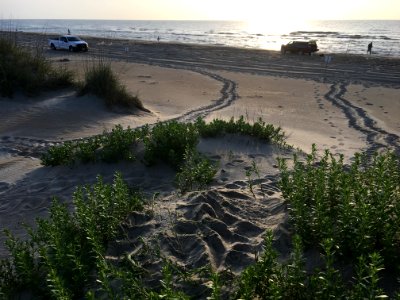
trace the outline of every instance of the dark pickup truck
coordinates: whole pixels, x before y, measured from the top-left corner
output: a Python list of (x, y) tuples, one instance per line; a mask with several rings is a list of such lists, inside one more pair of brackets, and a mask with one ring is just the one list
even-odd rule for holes
[(281, 53), (284, 54), (287, 52), (294, 53), (308, 54), (311, 55), (311, 53), (319, 51), (316, 41), (293, 41), (281, 46)]

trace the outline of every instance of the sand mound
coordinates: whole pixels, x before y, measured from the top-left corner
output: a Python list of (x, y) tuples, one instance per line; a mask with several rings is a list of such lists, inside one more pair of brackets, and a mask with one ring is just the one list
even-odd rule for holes
[[(128, 239), (118, 241), (111, 246), (109, 256), (123, 255), (119, 245), (125, 243), (124, 250), (128, 248), (127, 241), (131, 242), (131, 253), (136, 253), (142, 242), (144, 241), (161, 250), (161, 254), (180, 265), (190, 269), (210, 265), (215, 270), (229, 269), (235, 272), (239, 272), (248, 265), (255, 261), (255, 254), (262, 250), (263, 238), (266, 229), (275, 230), (286, 218), (286, 207), (281, 198), (274, 193), (261, 199), (255, 199), (248, 189), (246, 182), (240, 181), (211, 191), (197, 192), (192, 193), (187, 196), (178, 197), (174, 196), (166, 198), (156, 203), (156, 208), (147, 215), (137, 214), (131, 216), (125, 229)], [(265, 183), (270, 183), (272, 179), (264, 179)]]

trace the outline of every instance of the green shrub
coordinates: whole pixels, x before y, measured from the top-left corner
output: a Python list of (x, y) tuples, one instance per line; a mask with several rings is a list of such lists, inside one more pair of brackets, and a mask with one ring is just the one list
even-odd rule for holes
[(379, 285), (380, 278), (378, 273), (383, 270), (382, 260), (379, 254), (375, 253), (370, 254), (366, 260), (363, 256), (358, 258), (358, 263), (356, 267), (356, 275), (351, 282), (345, 282), (339, 270), (335, 269), (335, 246), (332, 239), (326, 239), (322, 242), (321, 247), (324, 260), (324, 267), (320, 270), (313, 270), (313, 272), (306, 272), (305, 263), (301, 238), (296, 235), (293, 238), (293, 251), (289, 259), (283, 263), (279, 261), (277, 252), (273, 249), (273, 236), (271, 232), (267, 230), (265, 241), (264, 251), (256, 262), (245, 269), (241, 274), (238, 279), (235, 299), (280, 299), (287, 300), (296, 299), (303, 300), (347, 299), (351, 300), (366, 299), (379, 299), (388, 298)]
[(148, 111), (144, 107), (141, 101), (137, 96), (133, 96), (128, 93), (126, 89), (119, 81), (117, 77), (113, 72), (110, 64), (100, 60), (99, 62), (88, 67), (85, 72), (85, 79), (80, 94), (83, 95), (87, 93), (91, 93), (105, 100), (105, 103), (108, 107), (119, 106), (130, 108), (136, 108)]
[(197, 152), (192, 150), (187, 149), (184, 155), (184, 161), (179, 171), (176, 176), (176, 183), (178, 187), (182, 193), (196, 189), (202, 189), (206, 187), (210, 183), (211, 183), (217, 171), (215, 166), (208, 159)]
[(41, 163), (46, 166), (69, 165), (73, 162), (74, 158), (73, 156), (75, 147), (76, 147), (74, 143), (69, 141), (68, 141), (66, 142), (65, 142), (60, 145), (51, 146), (41, 157)]
[(136, 158), (135, 157), (132, 149), (139, 135), (139, 131), (132, 130), (128, 127), (125, 131), (121, 125), (116, 125), (110, 133), (104, 133), (103, 137), (103, 141), (101, 151), (101, 159), (106, 162), (113, 162), (121, 160), (132, 161)]
[(130, 212), (141, 208), (141, 199), (139, 194), (132, 194), (129, 188), (124, 182), (120, 173), (117, 173), (115, 177), (112, 185), (103, 183), (102, 177), (98, 177), (97, 183), (91, 187), (78, 187), (73, 198), (76, 209), (76, 213), (74, 217), (78, 223), (80, 228), (85, 232), (87, 236), (96, 235), (96, 238), (104, 242), (108, 240), (115, 235), (117, 229), (120, 223)]
[(46, 166), (67, 165), (72, 165), (75, 163), (88, 163), (100, 161), (109, 162), (117, 162), (120, 160), (126, 160), (131, 161), (135, 159), (133, 148), (139, 137), (143, 135), (143, 130), (133, 130), (128, 127), (125, 131), (121, 125), (117, 125), (109, 132), (104, 132), (103, 135), (91, 137), (86, 139), (66, 142), (60, 145), (53, 146), (48, 149), (47, 153), (43, 154), (41, 158), (42, 164)]
[(344, 167), (342, 155), (337, 160), (328, 150), (320, 160), (317, 159), (315, 145), (312, 152), (304, 163), (295, 156), (293, 170), (288, 170), (286, 163), (282, 159), (280, 163), (281, 175), (281, 187), (284, 198), (288, 200), (291, 219), (295, 230), (302, 238), (308, 246), (320, 244), (325, 238), (333, 239), (334, 244), (338, 246), (343, 257), (355, 258), (362, 255), (367, 256), (373, 252), (381, 252), (387, 267), (400, 262), (398, 250), (400, 246), (400, 184), (399, 161), (398, 157), (392, 153), (377, 154), (369, 161), (366, 155), (357, 154), (353, 163), (348, 167)]
[(163, 161), (178, 169), (181, 165), (183, 163), (185, 152), (188, 148), (189, 151), (194, 149), (198, 143), (199, 137), (198, 131), (194, 125), (190, 123), (187, 124), (174, 121), (163, 123), (158, 123), (153, 127), (149, 136), (144, 139), (145, 147), (145, 161), (149, 164), (153, 164), (158, 160)]
[(37, 230), (29, 230), (30, 240), (26, 241), (20, 241), (8, 233), (7, 246), (11, 254), (11, 259), (0, 261), (0, 294), (8, 299), (18, 296), (19, 291), (29, 291), (34, 297), (50, 299), (79, 299), (84, 297), (89, 287), (94, 285), (96, 281), (101, 283), (100, 289), (106, 290), (111, 288), (110, 282), (106, 282), (108, 278), (117, 275), (115, 271), (105, 260), (104, 256), (106, 243), (116, 235), (120, 224), (130, 212), (141, 209), (142, 199), (139, 194), (132, 193), (123, 181), (121, 175), (117, 173), (112, 184), (105, 184), (99, 176), (96, 184), (91, 187), (79, 187), (73, 197), (75, 212), (71, 214), (65, 205), (54, 199), (48, 219), (37, 219)]
[(193, 150), (196, 146), (198, 142), (200, 134), (204, 137), (215, 136), (218, 134), (237, 133), (253, 136), (277, 142), (277, 143), (284, 144), (283, 140), (284, 136), (280, 132), (280, 128), (276, 129), (260, 121), (252, 125), (245, 124), (242, 117), (236, 123), (233, 119), (229, 122), (215, 120), (208, 125), (202, 119), (198, 119), (194, 124), (190, 123), (180, 123), (176, 121), (172, 121), (163, 123), (157, 123), (152, 129), (147, 125), (140, 129), (133, 130), (129, 128), (124, 130), (121, 125), (116, 125), (110, 133), (104, 132), (102, 135), (77, 141), (65, 142), (64, 144), (50, 147), (47, 153), (42, 156), (42, 164), (47, 166), (64, 165), (72, 164), (78, 162), (86, 163), (98, 161), (115, 162), (119, 160), (133, 160), (135, 156), (133, 150), (134, 143), (142, 141), (145, 146), (145, 161), (149, 164), (153, 164), (157, 161), (165, 161), (176, 169), (179, 169), (184, 160), (184, 155), (187, 148)]

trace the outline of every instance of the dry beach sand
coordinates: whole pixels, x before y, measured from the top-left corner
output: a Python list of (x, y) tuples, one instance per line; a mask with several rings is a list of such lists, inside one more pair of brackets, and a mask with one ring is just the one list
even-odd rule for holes
[[(0, 228), (9, 228), (20, 237), (25, 233), (18, 223), (33, 224), (35, 217), (46, 217), (53, 195), (69, 203), (76, 186), (95, 182), (98, 173), (111, 182), (115, 170), (121, 171), (128, 184), (141, 188), (150, 199), (157, 193), (154, 203), (149, 204), (153, 214), (138, 213), (131, 215), (126, 225), (127, 237), (110, 244), (108, 255), (114, 259), (126, 252), (135, 253), (140, 250), (140, 238), (159, 246), (162, 253), (177, 263), (190, 267), (202, 266), (208, 263), (218, 270), (229, 268), (236, 273), (255, 260), (253, 255), (261, 249), (265, 229), (275, 230), (277, 248), (282, 253), (288, 253), (288, 239), (286, 206), (278, 188), (277, 157), (291, 157), (294, 150), (286, 150), (245, 137), (232, 136), (201, 140), (198, 149), (219, 164), (219, 170), (211, 187), (205, 191), (193, 192), (183, 196), (177, 194), (173, 184), (174, 172), (166, 166), (145, 167), (141, 162), (87, 165), (68, 167), (42, 167), (38, 157), (49, 146), (57, 142), (86, 137), (101, 133), (117, 124), (134, 127), (172, 119), (183, 121), (193, 121), (200, 116), (208, 120), (243, 116), (251, 122), (260, 118), (283, 129), (287, 135), (287, 143), (304, 151), (309, 151), (313, 142), (321, 149), (329, 149), (334, 153), (344, 154), (346, 161), (350, 161), (355, 152), (392, 149), (400, 153), (400, 60), (367, 56), (334, 55), (331, 65), (326, 66), (322, 56), (283, 55), (271, 51), (88, 38), (90, 49), (88, 53), (72, 53), (45, 49), (44, 54), (58, 66), (64, 66), (82, 74), (85, 65), (100, 58), (111, 62), (113, 68), (131, 93), (137, 94), (151, 113), (141, 112), (130, 114), (108, 111), (94, 96), (76, 97), (74, 91), (65, 90), (43, 94), (35, 99), (17, 95), (14, 99), (0, 99)], [(47, 36), (18, 33), (19, 43), (27, 45), (44, 44)], [(249, 187), (246, 171), (255, 163), (260, 171), (260, 176), (254, 175), (254, 196)], [(0, 235), (0, 257), (8, 256), (3, 245), (5, 237)]]

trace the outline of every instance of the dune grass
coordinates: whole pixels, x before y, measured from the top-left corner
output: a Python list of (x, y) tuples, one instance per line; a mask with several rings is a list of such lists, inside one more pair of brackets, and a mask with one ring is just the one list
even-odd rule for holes
[(34, 96), (45, 90), (49, 90), (71, 86), (74, 84), (73, 73), (63, 68), (54, 69), (49, 61), (44, 58), (41, 51), (37, 49), (33, 52), (21, 48), (10, 39), (0, 38), (0, 96), (7, 97), (12, 97), (16, 91), (21, 91), (29, 96)]
[(87, 93), (91, 93), (104, 100), (107, 107), (111, 108), (116, 107), (120, 107), (128, 109), (138, 109), (149, 112), (138, 97), (130, 94), (120, 82), (116, 74), (112, 71), (110, 63), (107, 63), (102, 60), (88, 65), (85, 71), (84, 81), (80, 83), (76, 81), (74, 73), (66, 68), (58, 66), (55, 69), (50, 60), (45, 58), (40, 47), (28, 50), (21, 47), (10, 38), (1, 37), (0, 42), (0, 96), (12, 98), (15, 92), (21, 91), (28, 96), (36, 96), (45, 91), (68, 87), (80, 88), (78, 94), (82, 95)]
[(84, 81), (80, 89), (79, 94), (82, 95), (89, 93), (93, 94), (100, 98), (104, 99), (107, 106), (111, 108), (117, 106), (128, 108), (137, 108), (141, 110), (148, 111), (148, 110), (144, 108), (143, 104), (139, 98), (128, 93), (124, 85), (121, 84), (116, 74), (112, 71), (111, 64), (101, 60), (99, 61), (88, 65), (85, 70), (85, 74)]

